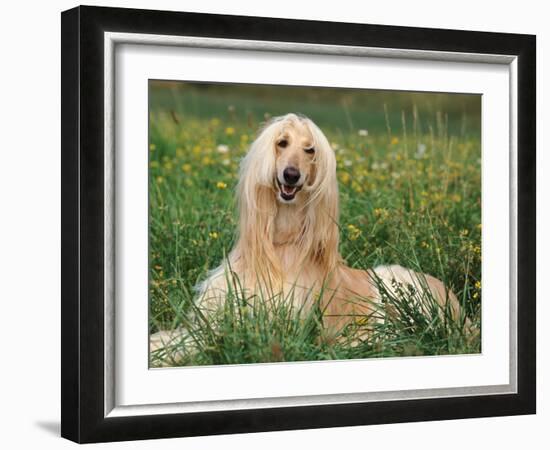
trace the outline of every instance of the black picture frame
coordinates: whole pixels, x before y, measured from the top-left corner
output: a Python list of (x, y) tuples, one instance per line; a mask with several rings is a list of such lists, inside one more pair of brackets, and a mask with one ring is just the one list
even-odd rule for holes
[[(527, 35), (432, 29), (205, 14), (80, 6), (62, 13), (62, 356), (61, 435), (78, 443), (330, 427), (525, 414), (534, 414), (536, 409), (535, 247), (536, 85), (536, 37)], [(105, 31), (167, 35), (183, 35), (223, 38), (455, 52), (517, 56), (517, 231), (517, 377), (517, 394), (507, 394), (324, 405), (125, 417), (104, 417), (104, 217), (105, 213), (104, 170), (104, 37)]]

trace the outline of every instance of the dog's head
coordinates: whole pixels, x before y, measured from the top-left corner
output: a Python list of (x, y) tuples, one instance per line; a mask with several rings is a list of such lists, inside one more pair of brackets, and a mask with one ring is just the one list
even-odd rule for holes
[(292, 114), (287, 114), (273, 119), (265, 125), (252, 145), (241, 166), (241, 183), (246, 185), (248, 189), (255, 189), (254, 184), (270, 188), (275, 200), (284, 204), (296, 204), (302, 206), (312, 202), (322, 196), (336, 193), (336, 163), (334, 155), (328, 141), (322, 132), (309, 118)]
[(274, 243), (277, 239), (274, 221), (281, 207), (290, 208), (289, 214), (296, 212), (301, 221), (291, 238), (305, 260), (316, 261), (328, 272), (334, 269), (339, 260), (338, 245), (338, 193), (335, 156), (326, 137), (310, 119), (293, 113), (273, 119), (267, 123), (251, 146), (241, 165), (237, 196), (240, 211), (239, 240), (239, 253), (255, 271), (271, 277), (280, 271), (280, 262), (275, 254)]

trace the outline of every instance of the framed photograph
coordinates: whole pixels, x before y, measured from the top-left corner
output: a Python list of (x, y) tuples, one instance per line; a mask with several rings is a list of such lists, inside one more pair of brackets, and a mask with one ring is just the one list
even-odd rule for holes
[(80, 6), (62, 13), (62, 435), (76, 443), (268, 431), (535, 413), (536, 374), (535, 285), (535, 36), (525, 35)]

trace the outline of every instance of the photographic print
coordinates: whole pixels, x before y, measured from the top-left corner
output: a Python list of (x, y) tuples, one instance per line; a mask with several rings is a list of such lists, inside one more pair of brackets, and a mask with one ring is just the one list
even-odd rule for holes
[(153, 80), (149, 81), (149, 296), (150, 367), (160, 367), (310, 361), (479, 353), (481, 349), (481, 95), (291, 86), (224, 84)]
[(257, 17), (80, 6), (62, 13), (62, 288), (61, 435), (79, 443), (366, 425), (536, 413), (536, 129), (536, 36), (528, 35)]

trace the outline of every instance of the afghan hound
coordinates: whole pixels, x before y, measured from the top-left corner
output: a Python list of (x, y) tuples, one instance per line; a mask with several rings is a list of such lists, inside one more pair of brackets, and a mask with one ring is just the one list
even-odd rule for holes
[[(293, 113), (271, 119), (261, 130), (241, 163), (236, 192), (239, 216), (236, 244), (219, 267), (211, 271), (207, 279), (198, 286), (197, 306), (205, 314), (212, 314), (222, 309), (227, 296), (228, 284), (228, 273), (237, 278), (242, 289), (252, 295), (263, 293), (262, 298), (269, 298), (279, 293), (303, 311), (311, 307), (318, 297), (315, 293), (325, 292), (321, 299), (324, 325), (335, 333), (356, 317), (371, 318), (382, 301), (381, 286), (394, 295), (401, 285), (429, 295), (456, 318), (460, 315), (460, 307), (455, 295), (439, 280), (427, 274), (420, 274), (397, 265), (381, 266), (372, 269), (360, 270), (348, 267), (339, 252), (339, 199), (335, 155), (325, 135), (313, 121)], [(159, 332), (151, 337), (151, 350), (157, 349), (178, 336), (173, 332)]]

